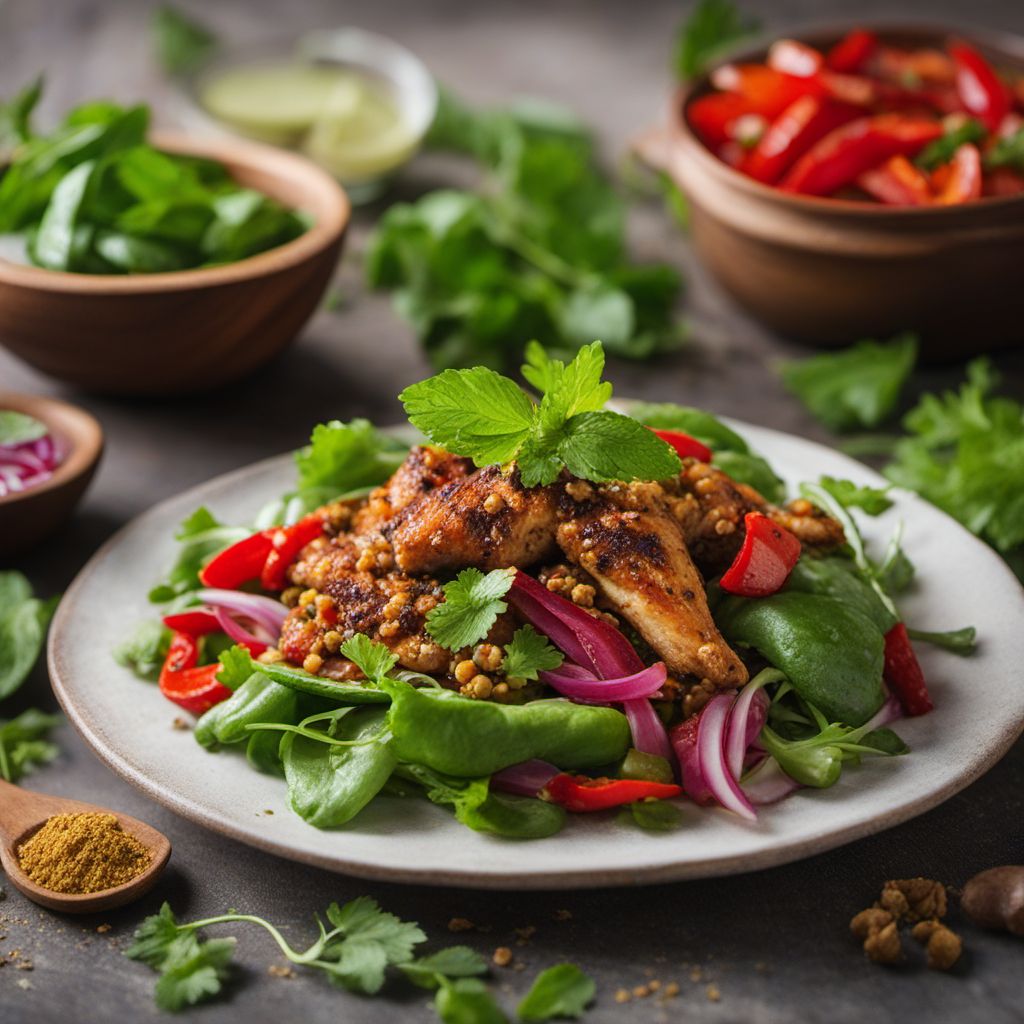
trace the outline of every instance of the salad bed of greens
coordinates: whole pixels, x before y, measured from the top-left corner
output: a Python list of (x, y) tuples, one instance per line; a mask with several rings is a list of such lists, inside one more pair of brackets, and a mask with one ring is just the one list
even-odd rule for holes
[[(914, 576), (897, 531), (881, 560), (869, 556), (851, 510), (877, 515), (892, 504), (884, 490), (826, 477), (801, 486), (800, 497), (840, 521), (847, 543), (824, 557), (804, 550), (770, 593), (748, 597), (708, 580), (708, 596), (716, 623), (728, 642), (745, 653), (752, 679), (738, 691), (719, 692), (687, 719), (662, 693), (665, 664), (645, 665), (628, 635), (557, 596), (518, 569), (464, 570), (443, 586), (445, 600), (428, 615), (426, 628), (436, 642), (454, 652), (481, 641), (510, 604), (524, 621), (502, 653), (508, 674), (545, 683), (562, 696), (504, 701), (471, 700), (422, 674), (396, 669), (397, 657), (384, 645), (358, 633), (347, 637), (339, 652), (357, 666), (365, 680), (341, 684), (261, 655), (274, 644), (287, 608), (253, 589), (215, 590), (199, 574), (225, 551), (297, 555), (310, 510), (332, 497), (361, 495), (388, 478), (408, 449), (394, 437), (358, 420), (321, 424), (296, 458), (297, 485), (258, 514), (260, 532), (224, 525), (199, 508), (179, 529), (179, 558), (150, 595), (169, 625), (146, 622), (115, 656), (199, 717), (193, 735), (205, 749), (238, 751), (259, 771), (285, 778), (293, 810), (317, 828), (346, 826), (379, 794), (431, 800), (474, 830), (515, 838), (542, 838), (560, 831), (568, 813), (619, 808), (627, 820), (654, 831), (676, 828), (682, 819), (674, 796), (725, 807), (744, 818), (802, 786), (828, 787), (862, 757), (899, 755), (908, 749), (888, 726), (903, 715), (923, 714), (933, 706), (909, 640), (935, 642), (964, 655), (974, 650), (973, 628), (940, 635), (906, 629), (893, 600)], [(710, 452), (713, 462), (779, 501), (786, 489), (774, 472), (733, 430), (706, 412), (681, 406), (635, 404), (630, 417), (604, 409), (612, 388), (601, 381), (603, 354), (597, 342), (565, 366), (532, 344), (523, 376), (543, 395), (539, 401), (490, 369), (448, 370), (402, 394), (411, 422), (434, 443), (483, 465), (516, 463), (524, 483), (550, 483), (565, 467), (584, 480), (666, 479), (679, 470), (679, 438)], [(263, 568), (264, 589), (283, 590), (284, 566)], [(672, 430), (674, 450), (643, 424)]]

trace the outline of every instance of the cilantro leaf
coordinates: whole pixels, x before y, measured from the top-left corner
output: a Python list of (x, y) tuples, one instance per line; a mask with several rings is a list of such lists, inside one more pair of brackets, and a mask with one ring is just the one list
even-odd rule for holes
[(170, 958), (177, 956), (179, 951), (174, 946), (181, 938), (190, 939), (192, 934), (190, 930), (179, 928), (176, 917), (168, 904), (165, 900), (157, 914), (146, 917), (134, 934), (134, 942), (123, 954), (130, 959), (138, 960), (157, 970)]
[(563, 963), (541, 972), (534, 981), (528, 993), (519, 1004), (517, 1012), (520, 1020), (527, 1022), (540, 1022), (556, 1018), (580, 1018), (588, 1005), (593, 1000), (596, 990), (595, 983), (574, 964)]
[(968, 118), (955, 127), (947, 130), (942, 136), (926, 146), (916, 158), (915, 163), (923, 169), (931, 171), (951, 160), (961, 145), (982, 140), (986, 134), (985, 126), (975, 118)]
[(917, 340), (913, 334), (903, 334), (883, 344), (866, 339), (843, 351), (783, 363), (781, 372), (784, 385), (800, 399), (807, 409), (832, 431), (842, 432), (857, 428), (872, 428), (877, 426), (894, 410), (903, 387), (915, 363), (917, 352)]
[(756, 20), (743, 15), (731, 0), (700, 0), (682, 27), (677, 38), (674, 59), (674, 67), (677, 77), (684, 81), (695, 77), (703, 72), (729, 48), (758, 32), (759, 26)]
[(869, 515), (876, 516), (890, 508), (894, 502), (887, 496), (888, 488), (876, 488), (866, 485), (858, 485), (847, 479), (839, 479), (823, 475), (819, 480), (819, 484), (845, 508), (859, 507)]
[(539, 633), (530, 625), (526, 624), (518, 629), (513, 636), (512, 641), (504, 647), (506, 653), (502, 667), (507, 676), (514, 679), (537, 680), (538, 672), (557, 669), (565, 659), (562, 653), (553, 647), (547, 638)]
[(168, 73), (174, 75), (185, 74), (196, 69), (217, 47), (217, 38), (207, 27), (189, 17), (173, 6), (165, 4), (158, 9), (153, 20), (154, 41), (161, 64)]
[(153, 682), (157, 680), (170, 645), (171, 631), (159, 620), (147, 620), (140, 623), (124, 641), (113, 649), (112, 655), (117, 663), (132, 670), (139, 678)]
[(910, 639), (932, 644), (959, 655), (966, 656), (973, 654), (977, 647), (975, 627), (970, 626), (959, 629), (940, 632), (925, 631), (907, 627), (907, 632)]
[(236, 690), (254, 674), (259, 671), (259, 663), (255, 662), (250, 653), (244, 646), (236, 644), (220, 652), (218, 659), (222, 667), (216, 677), (218, 681), (232, 690)]
[(373, 640), (364, 634), (355, 634), (341, 645), (340, 653), (354, 663), (368, 679), (378, 684), (391, 670), (398, 661), (398, 657), (383, 644)]
[(10, 720), (0, 720), (0, 777), (9, 782), (16, 782), (36, 767), (53, 760), (59, 753), (57, 746), (47, 741), (48, 734), (61, 723), (61, 717), (30, 708)]
[(400, 395), (411, 423), (435, 443), (457, 454), (470, 457), (480, 466), (511, 461), (532, 430), (536, 416), (535, 407), (527, 395), (512, 381), (485, 367), (477, 367), (467, 370), (450, 370), (406, 388)]
[(569, 471), (578, 477), (595, 482), (618, 480), (665, 480), (679, 473), (682, 464), (673, 449), (649, 430), (630, 417), (607, 411), (582, 413), (571, 418), (566, 424), (557, 450)]
[(499, 616), (507, 610), (507, 604), (502, 599), (511, 587), (515, 577), (516, 569), (495, 569), (485, 575), (479, 569), (469, 568), (460, 572), (455, 580), (443, 586), (445, 600), (429, 612), (426, 619), (426, 630), (439, 645), (453, 651), (458, 651), (485, 638)]
[(483, 983), (474, 978), (460, 978), (453, 982), (443, 984), (439, 987), (434, 1003), (435, 1010), (443, 1024), (508, 1024), (507, 1018)]
[(437, 988), (440, 983), (438, 976), (448, 979), (481, 975), (488, 972), (488, 964), (481, 955), (467, 946), (460, 945), (443, 949), (436, 953), (397, 965), (403, 974), (417, 986), (429, 989)]
[(176, 958), (164, 964), (154, 990), (155, 1003), (159, 1009), (175, 1012), (208, 1000), (219, 993), (228, 974), (228, 969), (235, 947), (235, 938), (223, 938), (200, 942), (196, 942), (188, 955)]

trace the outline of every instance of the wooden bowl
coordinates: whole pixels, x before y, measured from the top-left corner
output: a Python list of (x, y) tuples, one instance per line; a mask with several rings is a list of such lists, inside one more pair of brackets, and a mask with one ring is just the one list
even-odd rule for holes
[(68, 452), (48, 480), (23, 492), (0, 497), (0, 557), (20, 553), (50, 534), (70, 516), (92, 479), (103, 451), (103, 432), (95, 418), (80, 408), (55, 399), (0, 391), (0, 408), (22, 412), (44, 423), (52, 435), (66, 446)]
[[(840, 346), (865, 337), (883, 338), (907, 329), (919, 332), (924, 358), (943, 359), (962, 357), (987, 349), (1020, 345), (1024, 336), (1024, 290), (1019, 284), (1021, 254), (1024, 250), (1024, 196), (985, 199), (952, 207), (898, 208), (868, 203), (790, 195), (746, 177), (716, 157), (697, 137), (684, 115), (689, 102), (712, 89), (706, 74), (674, 96), (665, 168), (690, 199), (694, 248), (722, 285), (757, 318), (783, 335), (824, 347)], [(970, 40), (999, 65), (1024, 71), (1024, 41), (1015, 36), (970, 34)], [(904, 46), (932, 46), (959, 32), (946, 27), (882, 27), (877, 30), (885, 41)], [(800, 33), (796, 37), (818, 47), (829, 47), (853, 25)], [(764, 60), (763, 46), (732, 59)]]
[(316, 309), (335, 269), (351, 210), (346, 194), (330, 175), (303, 157), (265, 146), (231, 139), (192, 140), (170, 135), (155, 135), (152, 142), (163, 150), (212, 158), (223, 163), (238, 182), (310, 215), (314, 225), (296, 240), (258, 255), (227, 265), (166, 273), (114, 276), (57, 272), (0, 260), (0, 343), (40, 371), (93, 392), (124, 395), (171, 395), (211, 388), (246, 374), (265, 363), (292, 340)]

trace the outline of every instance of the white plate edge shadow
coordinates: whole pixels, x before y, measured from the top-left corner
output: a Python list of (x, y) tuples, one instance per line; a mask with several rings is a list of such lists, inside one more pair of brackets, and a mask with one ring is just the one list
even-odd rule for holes
[[(941, 782), (885, 809), (845, 815), (845, 824), (828, 824), (833, 815), (822, 813), (820, 826), (752, 851), (706, 857), (691, 854), (683, 859), (671, 853), (672, 837), (624, 831), (623, 848), (649, 843), (644, 852), (661, 851), (645, 863), (623, 866), (621, 860), (588, 867), (522, 866), (483, 870), (470, 865), (418, 867), (395, 857), (345, 855), (346, 840), (357, 828), (322, 833), (294, 819), (317, 836), (335, 836), (339, 852), (327, 852), (266, 834), (269, 818), (250, 816), (251, 824), (192, 795), (184, 795), (118, 750), (95, 715), (75, 703), (74, 671), (61, 639), (71, 630), (76, 602), (111, 552), (180, 505), (193, 507), (204, 500), (206, 490), (226, 491), (252, 477), (286, 466), (288, 453), (266, 459), (215, 478), (161, 502), (126, 524), (91, 557), (68, 589), (51, 626), (47, 655), (53, 689), (69, 720), (104, 764), (125, 780), (171, 810), (214, 831), (289, 859), (369, 879), (493, 889), (584, 887), (659, 882), (740, 873), (794, 861), (895, 826), (938, 805), (980, 777), (1004, 755), (1024, 728), (1024, 688), (1007, 704), (1008, 712), (982, 749), (972, 748), (957, 773), (943, 772)], [(909, 521), (916, 510), (946, 531), (953, 530), (972, 562), (984, 566), (987, 575), (1001, 580), (1018, 605), (1017, 664), (1024, 663), (1024, 591), (1005, 563), (990, 549), (944, 513), (909, 492), (896, 491), (898, 507)], [(832, 465), (828, 470), (868, 482), (885, 483), (874, 471), (841, 453), (790, 434), (729, 419), (729, 424), (754, 442), (751, 446), (777, 461), (801, 461), (809, 453)], [(556, 838), (529, 843), (505, 841), (468, 832), (462, 844), (479, 851), (514, 848), (525, 861), (530, 851), (581, 840), (578, 833), (568, 830)], [(772, 808), (767, 808), (761, 824), (752, 829), (726, 818), (726, 812), (695, 812), (707, 816), (694, 824), (690, 810), (683, 831), (685, 839), (710, 821), (734, 827), (737, 839), (754, 832), (770, 837)], [(838, 799), (855, 799), (859, 790), (844, 786), (843, 790), (800, 794), (792, 799), (814, 801), (834, 793)], [(283, 781), (254, 773), (243, 764), (257, 784), (269, 784), (283, 791)], [(380, 844), (393, 844), (403, 832), (376, 835)], [(287, 810), (281, 791), (274, 802), (268, 797), (256, 800), (262, 807), (271, 802)], [(861, 785), (876, 786), (883, 776), (876, 770)], [(466, 832), (458, 823), (445, 821), (444, 827)], [(144, 594), (139, 593), (137, 602), (142, 616)], [(981, 637), (985, 643), (984, 623), (977, 623)], [(804, 477), (817, 477), (824, 467)], [(193, 743), (189, 750), (204, 756)], [(929, 654), (931, 659), (953, 655)], [(429, 807), (440, 816), (448, 812)], [(111, 660), (111, 674), (118, 670)]]

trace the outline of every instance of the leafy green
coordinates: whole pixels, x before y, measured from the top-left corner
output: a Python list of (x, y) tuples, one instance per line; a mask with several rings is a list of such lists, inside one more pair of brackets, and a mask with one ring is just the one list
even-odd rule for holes
[(379, 684), (382, 679), (387, 676), (398, 661), (398, 657), (384, 644), (374, 641), (364, 634), (355, 634), (341, 645), (340, 653), (354, 663), (369, 680)]
[(563, 963), (544, 970), (537, 977), (526, 995), (519, 1004), (517, 1012), (520, 1019), (525, 1022), (541, 1022), (556, 1018), (578, 1018), (582, 1016), (588, 1004), (593, 1000), (596, 990), (595, 982), (572, 963)]
[(975, 627), (964, 627), (959, 629), (940, 632), (918, 630), (908, 627), (907, 632), (910, 639), (932, 644), (962, 656), (967, 656), (973, 654), (977, 646)]
[(594, 481), (645, 479), (666, 479), (679, 471), (679, 459), (670, 447), (631, 418), (601, 408), (610, 395), (610, 387), (600, 381), (605, 359), (600, 342), (581, 348), (569, 366), (550, 359), (537, 347), (529, 348), (525, 375), (544, 390), (539, 406), (511, 380), (485, 367), (446, 371), (406, 388), (400, 396), (411, 422), (433, 442), (457, 454), (473, 458), (477, 465), (517, 463), (524, 486), (553, 483), (563, 465), (577, 476)]
[(822, 423), (836, 432), (875, 427), (893, 412), (903, 387), (915, 363), (917, 352), (917, 338), (911, 334), (903, 334), (886, 343), (865, 340), (841, 351), (784, 363), (781, 368), (783, 382)]
[(153, 682), (157, 680), (170, 645), (172, 632), (158, 620), (147, 620), (140, 623), (126, 639), (113, 650), (112, 654), (117, 663), (132, 670), (139, 678)]
[(175, 535), (175, 539), (181, 544), (176, 560), (170, 569), (165, 580), (153, 588), (149, 594), (149, 600), (154, 603), (164, 603), (201, 587), (198, 575), (201, 568), (216, 554), (235, 543), (249, 536), (250, 531), (242, 527), (231, 527), (218, 521), (206, 507), (200, 507), (183, 521)]
[(673, 831), (682, 826), (683, 814), (679, 807), (665, 800), (646, 800), (632, 803), (626, 806), (619, 816), (619, 820), (632, 823), (646, 831), (661, 832)]
[(59, 716), (47, 714), (36, 709), (27, 709), (14, 718), (6, 721), (0, 719), (0, 777), (9, 782), (14, 783), (37, 766), (53, 760), (59, 752), (57, 747), (47, 740), (48, 734), (62, 722)]
[(924, 395), (902, 421), (909, 435), (896, 443), (893, 460), (883, 469), (886, 476), (898, 485), (915, 491), (961, 522), (1015, 564), (1019, 575), (1024, 575), (1021, 553), (1024, 548), (1024, 405), (1011, 398), (991, 395), (999, 379), (988, 360), (980, 359), (968, 364), (966, 381), (958, 391)]
[(537, 680), (539, 671), (548, 671), (558, 668), (564, 660), (562, 653), (552, 646), (548, 639), (539, 633), (527, 623), (516, 631), (510, 643), (505, 646), (505, 657), (501, 666), (507, 677), (515, 679)]
[(33, 441), (46, 436), (49, 431), (46, 425), (40, 421), (28, 415), (12, 410), (0, 409), (0, 445), (15, 445)]
[(507, 1018), (498, 1005), (494, 998), (480, 981), (474, 978), (462, 978), (440, 986), (435, 997), (434, 1008), (442, 1024), (508, 1024)]
[(640, 266), (626, 262), (623, 203), (597, 165), (592, 141), (576, 120), (547, 104), (502, 111), (473, 112), (444, 91), (429, 144), (470, 156), (481, 164), (486, 176), (479, 191), (442, 190), (429, 193), (412, 204), (396, 203), (384, 214), (368, 244), (366, 271), (370, 285), (392, 291), (395, 309), (413, 326), (434, 365), (440, 369), (480, 364), (501, 370), (518, 356), (523, 338), (534, 338), (566, 354), (600, 336), (613, 354), (638, 359), (676, 346), (681, 339), (672, 316), (681, 281), (673, 269), (664, 265)]
[(152, 28), (157, 55), (165, 71), (173, 75), (184, 74), (196, 70), (217, 47), (217, 38), (206, 26), (187, 16), (175, 7), (165, 4), (158, 9), (153, 18)]
[(456, 578), (443, 587), (445, 600), (429, 612), (426, 619), (426, 630), (438, 644), (453, 651), (458, 651), (485, 638), (500, 614), (507, 610), (507, 605), (502, 599), (511, 587), (515, 577), (515, 569), (495, 569), (485, 575), (479, 569), (469, 568), (460, 572)]
[(28, 580), (19, 571), (0, 571), (0, 699), (9, 696), (21, 686), (38, 659), (45, 636), (47, 626), (56, 607), (57, 597), (45, 602), (34, 597)]
[(19, 145), (27, 141), (31, 135), (30, 121), (32, 113), (40, 98), (43, 87), (43, 78), (40, 76), (13, 96), (10, 100), (0, 103), (0, 165), (6, 163)]
[(487, 973), (488, 965), (481, 955), (467, 946), (452, 946), (433, 954), (398, 965), (402, 973), (415, 984), (423, 988), (436, 989), (441, 983), (440, 979), (448, 979), (477, 976)]
[(986, 168), (1008, 167), (1020, 171), (1024, 171), (1024, 128), (1020, 128), (1012, 134), (998, 140), (984, 156), (984, 161)]
[(145, 142), (150, 116), (147, 106), (122, 107), (109, 101), (88, 102), (70, 111), (56, 128), (48, 135), (33, 135), (28, 117), (38, 95), (34, 85), (0, 111), (0, 130), (19, 141), (0, 183), (0, 232), (25, 232), (29, 259), (52, 270), (102, 274), (160, 272), (238, 260), (286, 242), (305, 232), (307, 219), (263, 195), (235, 184), (221, 165), (203, 159), (160, 152)]
[(677, 35), (673, 64), (676, 75), (681, 80), (686, 81), (701, 74), (729, 49), (758, 32), (759, 26), (757, 20), (744, 15), (731, 0), (699, 0)]
[(866, 485), (858, 485), (847, 479), (839, 479), (823, 475), (819, 480), (820, 486), (830, 494), (845, 508), (860, 508), (868, 514), (874, 516), (882, 513), (892, 506), (893, 502), (887, 495), (889, 488), (876, 488)]
[(915, 163), (925, 170), (932, 171), (951, 160), (961, 145), (977, 142), (985, 138), (987, 132), (985, 126), (975, 118), (967, 118), (963, 122), (952, 128), (946, 130), (942, 136), (926, 146), (916, 158)]

